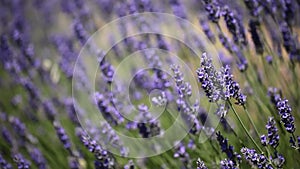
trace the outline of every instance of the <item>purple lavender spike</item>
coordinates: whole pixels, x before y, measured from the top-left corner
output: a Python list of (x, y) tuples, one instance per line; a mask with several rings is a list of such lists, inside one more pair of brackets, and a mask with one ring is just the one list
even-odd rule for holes
[(226, 153), (226, 154), (228, 158), (231, 162), (233, 166), (237, 166), (238, 161), (239, 163), (239, 157), (238, 159), (239, 154), (237, 154), (237, 153), (233, 151), (233, 146), (228, 144), (228, 140), (222, 136), (220, 132), (217, 132), (216, 135), (217, 135), (217, 139), (221, 148), (222, 152)]
[(128, 160), (130, 161), (124, 166), (124, 169), (135, 169), (135, 166), (132, 160)]
[(258, 25), (259, 27), (259, 22), (251, 19), (249, 22), (249, 26), (250, 28), (249, 32), (251, 33), (252, 40), (255, 46), (256, 52), (256, 53), (261, 54), (263, 54), (264, 50), (263, 42), (262, 41), (259, 35), (259, 33), (257, 29)]
[(257, 150), (251, 149), (249, 149), (245, 147), (241, 149), (241, 153), (243, 154), (245, 159), (253, 166), (260, 168), (269, 168), (271, 167), (268, 161), (268, 159), (265, 155), (261, 154), (259, 154), (255, 151)]
[(68, 161), (70, 169), (81, 169), (80, 165), (77, 159), (78, 158), (73, 157), (69, 157), (68, 159), (69, 163)]
[(95, 168), (100, 169), (105, 168), (109, 168), (114, 166), (114, 159), (112, 158), (111, 157), (109, 153), (98, 144), (97, 143), (96, 141), (92, 139), (83, 131), (79, 131), (79, 133), (78, 134), (82, 142), (90, 152), (94, 154), (96, 158), (96, 160), (94, 164), (95, 166)]
[(12, 169), (12, 165), (5, 160), (0, 153), (0, 167), (4, 169)]
[(187, 152), (185, 147), (183, 143), (180, 143), (176, 145), (175, 148), (174, 158), (178, 158), (182, 161), (185, 166), (190, 165), (191, 161), (189, 153)]
[(44, 111), (45, 112), (48, 119), (52, 121), (54, 120), (56, 115), (58, 114), (55, 107), (54, 106), (52, 102), (53, 101), (48, 100), (46, 101), (45, 101), (42, 103)]
[(13, 156), (15, 162), (17, 165), (18, 169), (30, 169), (31, 165), (31, 163), (20, 154), (16, 154), (15, 156), (14, 154), (14, 158)]
[(8, 144), (11, 146), (13, 145), (13, 139), (9, 130), (5, 127), (3, 127), (2, 130), (2, 136), (3, 138), (6, 142)]
[(70, 152), (70, 153), (72, 152), (71, 147), (71, 143), (69, 138), (63, 127), (61, 126), (59, 122), (55, 121), (54, 120), (53, 124), (56, 131), (58, 137), (61, 142), (64, 146), (64, 148)]
[(205, 5), (205, 9), (207, 13), (208, 17), (209, 20), (215, 23), (219, 23), (218, 22), (221, 16), (221, 8), (217, 2), (218, 1), (212, 0), (203, 0)]
[(34, 163), (36, 164), (39, 169), (46, 169), (47, 167), (46, 161), (43, 155), (39, 149), (37, 148), (33, 148), (30, 153), (31, 158)]
[(285, 157), (284, 159), (283, 155), (279, 154), (276, 152), (273, 154), (275, 155), (270, 157), (270, 158), (273, 164), (278, 168), (282, 168), (285, 162)]
[(220, 165), (220, 169), (238, 169), (237, 166), (236, 168), (234, 162), (228, 159), (223, 159), (225, 160), (221, 160)]
[(203, 161), (199, 158), (198, 158), (196, 163), (197, 165), (197, 169), (208, 169)]
[(187, 18), (187, 16), (184, 8), (181, 2), (179, 1), (181, 0), (170, 0), (170, 4), (172, 8), (173, 13), (178, 17), (185, 19)]

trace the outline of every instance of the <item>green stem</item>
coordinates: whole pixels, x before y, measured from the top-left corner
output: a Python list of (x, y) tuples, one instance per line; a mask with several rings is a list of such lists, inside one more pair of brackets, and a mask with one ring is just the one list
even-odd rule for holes
[(235, 115), (237, 118), (243, 129), (246, 133), (247, 135), (256, 147), (261, 153), (263, 153), (262, 149), (261, 149), (250, 134), (246, 128), (240, 117), (237, 113), (230, 101), (228, 99), (228, 102)]
[(243, 107), (252, 125), (253, 126), (256, 133), (259, 138), (260, 136), (260, 135), (256, 127), (256, 126), (253, 121), (250, 115), (250, 114), (247, 109), (245, 105), (243, 105)]

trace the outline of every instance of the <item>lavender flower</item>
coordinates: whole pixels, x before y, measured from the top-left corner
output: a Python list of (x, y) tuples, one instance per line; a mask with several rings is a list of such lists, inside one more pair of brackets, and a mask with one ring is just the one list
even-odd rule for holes
[(244, 0), (246, 6), (250, 12), (251, 15), (255, 17), (259, 17), (258, 16), (261, 10), (261, 6), (260, 8), (259, 3), (257, 0)]
[(53, 124), (56, 131), (58, 137), (61, 142), (64, 146), (64, 148), (68, 150), (69, 152), (73, 152), (71, 150), (71, 143), (69, 138), (64, 129), (60, 124), (59, 122), (55, 121), (54, 120)]
[(9, 130), (5, 127), (3, 127), (2, 130), (2, 137), (7, 143), (8, 144), (11, 146), (13, 145), (13, 139)]
[(43, 104), (43, 108), (45, 112), (47, 117), (48, 117), (48, 119), (52, 121), (54, 120), (56, 115), (58, 114), (55, 107), (54, 106), (52, 102), (53, 101), (48, 100), (46, 101), (45, 101), (41, 104)]
[(243, 154), (245, 158), (251, 165), (256, 167), (259, 168), (271, 168), (271, 167), (268, 161), (267, 157), (262, 154), (258, 154), (254, 149), (249, 149), (245, 147), (241, 149), (241, 153)]
[(135, 169), (135, 166), (132, 160), (128, 160), (130, 161), (124, 166), (124, 169)]
[(187, 151), (186, 153), (186, 149), (183, 143), (178, 143), (180, 144), (176, 145), (175, 149), (174, 158), (179, 158), (186, 166), (190, 164), (190, 157), (188, 153)]
[(148, 113), (148, 107), (145, 105), (139, 105), (138, 108), (140, 116), (141, 119), (145, 119), (143, 121), (137, 124), (137, 128), (139, 129), (139, 132), (142, 136), (144, 138), (152, 137), (160, 134), (160, 129), (159, 122), (155, 120), (151, 119), (151, 115), (149, 111)]
[(95, 92), (94, 98), (95, 96), (95, 101), (100, 111), (103, 116), (109, 123), (116, 124), (118, 123), (114, 116), (115, 108), (110, 105), (110, 100), (108, 99), (106, 99), (105, 95), (101, 94), (97, 92), (96, 94)]
[(30, 162), (26, 159), (20, 154), (16, 154), (15, 156), (14, 154), (14, 160), (17, 165), (18, 169), (30, 169), (31, 166)]
[(205, 9), (208, 15), (208, 19), (213, 22), (216, 23), (218, 23), (219, 20), (221, 15), (221, 8), (218, 3), (214, 0), (203, 0), (205, 5)]
[(207, 57), (205, 52), (203, 54), (201, 60), (201, 67), (197, 69), (197, 73), (199, 82), (202, 84), (202, 89), (203, 87), (204, 91), (211, 102), (216, 102), (221, 99), (224, 100), (229, 100), (227, 99), (232, 98), (236, 99), (236, 104), (243, 105), (246, 103), (246, 97), (245, 95), (241, 93), (241, 90), (238, 83), (233, 80), (233, 76), (230, 71), (230, 67), (227, 65), (224, 67), (218, 72), (217, 72), (212, 64), (212, 62), (211, 58)]
[(46, 161), (43, 155), (39, 149), (37, 148), (33, 148), (30, 153), (31, 158), (36, 165), (37, 165), (39, 169), (44, 169), (48, 168), (46, 166)]
[(231, 97), (235, 99), (236, 100), (236, 104), (241, 105), (245, 105), (246, 101), (246, 96), (242, 93), (238, 83), (237, 82), (233, 80), (233, 76), (230, 71), (230, 67), (227, 65), (220, 71), (222, 71), (223, 77), (225, 84), (225, 90), (224, 95), (226, 99), (230, 98)]
[(104, 58), (100, 61), (99, 65), (100, 63), (100, 68), (108, 84), (112, 83), (114, 72), (114, 69), (112, 65), (103, 57)]
[(1, 154), (0, 156), (0, 167), (4, 169), (12, 169), (12, 165), (5, 160), (2, 156)]
[(281, 121), (284, 125), (284, 126), (289, 133), (293, 133), (295, 131), (294, 118), (292, 114), (291, 113), (292, 110), (289, 104), (288, 105), (288, 100), (282, 100), (278, 102), (276, 106), (279, 113), (281, 117)]
[(197, 165), (197, 169), (208, 169), (203, 161), (202, 161), (199, 157), (196, 162)]
[[(240, 155), (237, 153), (233, 151), (233, 146), (228, 144), (228, 140), (222, 136), (220, 132), (217, 132), (216, 135), (217, 135), (217, 139), (221, 148), (222, 152), (226, 153), (227, 156), (230, 161), (233, 165), (234, 166), (238, 165), (237, 164), (237, 162), (239, 163), (240, 161)], [(239, 160), (237, 161), (235, 160)], [(228, 160), (227, 162), (229, 162)]]
[(268, 145), (267, 144), (273, 147), (274, 148), (276, 148), (277, 147), (279, 143), (279, 139), (278, 130), (276, 126), (276, 123), (273, 117), (270, 117), (266, 126), (267, 131), (268, 129), (268, 133), (267, 137), (264, 135), (261, 136), (261, 141), (264, 146)]
[(256, 52), (259, 54), (263, 54), (264, 50), (263, 42), (262, 42), (260, 38), (259, 33), (257, 30), (258, 25), (259, 27), (259, 22), (254, 20), (250, 20), (249, 22), (249, 26), (250, 30), (249, 31), (251, 34), (252, 40), (255, 46)]
[(185, 19), (187, 18), (186, 13), (183, 7), (183, 5), (178, 1), (180, 0), (170, 0), (170, 4), (172, 8), (174, 14), (178, 17)]
[(81, 131), (78, 133), (80, 138), (82, 142), (91, 153), (93, 153), (96, 158), (96, 160), (94, 163), (95, 168), (98, 169), (106, 169), (110, 168), (114, 166), (114, 159), (110, 157), (110, 156), (109, 152), (104, 149), (94, 140), (89, 137), (84, 131)]
[(278, 168), (282, 168), (285, 162), (285, 158), (282, 156), (284, 155), (278, 154), (276, 151), (273, 157), (272, 155), (270, 158), (273, 164)]
[(25, 139), (27, 131), (25, 124), (22, 122), (21, 122), (19, 118), (13, 116), (12, 115), (9, 119), (10, 122), (13, 127), (13, 128), (18, 135), (24, 139)]
[(220, 169), (237, 169), (237, 166), (236, 168), (234, 162), (228, 159), (224, 159), (226, 160), (222, 160), (220, 163)]
[(88, 36), (87, 33), (82, 24), (79, 20), (74, 20), (73, 27), (74, 33), (78, 40), (80, 41), (81, 45), (84, 45), (86, 41)]
[(230, 7), (226, 6), (222, 13), (222, 14), (224, 17), (226, 24), (227, 27), (230, 32), (233, 36), (233, 40), (236, 42), (240, 41), (239, 40), (239, 29), (240, 31), (239, 27), (238, 22), (235, 15), (234, 14), (229, 8)]
[(216, 87), (219, 87), (217, 83), (218, 83), (217, 73), (212, 63), (212, 62), (211, 58), (206, 55), (206, 53), (203, 53), (201, 59), (201, 67), (197, 69), (197, 73), (199, 82), (202, 84), (201, 86), (209, 99), (209, 101), (213, 102), (217, 102), (220, 98), (220, 92), (218, 88)]
[(213, 33), (209, 26), (209, 25), (206, 20), (202, 19), (199, 19), (199, 22), (202, 28), (202, 29), (204, 32), (207, 38), (214, 44), (216, 41), (215, 35)]
[(70, 157), (68, 158), (69, 164), (70, 169), (80, 169), (81, 168), (79, 163), (76, 157)]

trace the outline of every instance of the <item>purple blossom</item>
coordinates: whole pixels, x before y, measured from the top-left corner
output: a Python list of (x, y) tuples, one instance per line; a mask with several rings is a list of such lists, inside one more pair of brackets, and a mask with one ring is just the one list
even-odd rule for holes
[(196, 162), (197, 165), (197, 169), (208, 169), (203, 161), (202, 161), (199, 157)]
[(111, 156), (109, 152), (104, 149), (94, 140), (89, 137), (84, 131), (80, 131), (78, 134), (82, 142), (89, 151), (94, 154), (94, 155), (96, 159), (94, 163), (95, 168), (100, 169), (107, 169), (114, 166), (114, 160)]
[(219, 23), (218, 22), (221, 16), (221, 8), (218, 3), (214, 0), (203, 0), (205, 5), (205, 9), (207, 13), (208, 17), (209, 20), (215, 23)]
[(279, 139), (278, 130), (276, 126), (276, 123), (273, 117), (270, 117), (266, 126), (266, 128), (268, 132), (267, 136), (263, 135), (262, 137), (261, 135), (261, 141), (264, 146), (268, 145), (267, 144), (273, 147), (274, 148), (276, 148), (277, 147), (279, 143)]
[(0, 156), (0, 167), (4, 169), (12, 169), (12, 165), (5, 160), (2, 156), (1, 154)]
[(279, 154), (276, 152), (273, 154), (275, 155), (270, 157), (270, 158), (273, 164), (278, 168), (282, 168), (285, 162), (285, 157), (284, 159), (283, 155)]
[(241, 153), (243, 154), (245, 159), (253, 166), (257, 167), (258, 168), (269, 168), (271, 167), (268, 160), (266, 156), (262, 154), (258, 154), (254, 149), (249, 149), (245, 147), (241, 149)]
[(124, 166), (124, 169), (135, 169), (135, 166), (132, 160), (128, 160), (130, 161)]
[(8, 144), (11, 146), (13, 145), (13, 139), (10, 132), (6, 127), (2, 127), (2, 137), (6, 142)]
[(259, 27), (259, 22), (255, 20), (251, 19), (249, 22), (249, 29), (250, 27), (249, 32), (251, 33), (251, 37), (253, 42), (255, 46), (256, 52), (258, 54), (263, 54), (264, 50), (263, 42), (262, 41), (259, 35), (260, 34), (257, 29), (258, 25)]
[(17, 165), (18, 169), (30, 169), (31, 165), (29, 161), (26, 159), (20, 154), (17, 154), (13, 156), (14, 160), (14, 161)]
[(81, 168), (77, 158), (75, 157), (70, 157), (68, 158), (69, 164), (70, 169), (80, 169)]
[(71, 149), (71, 143), (69, 138), (67, 134), (64, 129), (59, 122), (55, 121), (54, 120), (53, 124), (56, 131), (58, 137), (61, 142), (64, 146), (64, 148), (70, 152), (70, 153), (72, 152)]
[(178, 158), (182, 161), (185, 166), (186, 166), (190, 164), (190, 156), (188, 152), (187, 152), (185, 147), (183, 143), (180, 143), (176, 145), (175, 148), (174, 158)]
[(44, 111), (48, 119), (52, 121), (54, 120), (56, 115), (58, 114), (55, 107), (54, 106), (52, 102), (53, 101), (48, 100), (46, 101), (45, 101), (42, 103)]
[(30, 151), (30, 155), (33, 162), (37, 165), (39, 169), (46, 169), (47, 167), (46, 161), (43, 155), (39, 149), (38, 148), (34, 148)]
[(214, 44), (216, 41), (215, 35), (214, 34), (210, 28), (209, 23), (207, 23), (207, 20), (201, 19), (200, 17), (199, 22), (201, 26), (203, 31), (208, 39)]
[(220, 169), (237, 169), (237, 166), (236, 168), (234, 162), (228, 159), (224, 159), (226, 160), (222, 160), (220, 163)]
[(240, 163), (240, 155), (237, 153), (233, 151), (233, 146), (228, 144), (228, 140), (222, 136), (220, 132), (218, 132), (216, 133), (217, 137), (217, 141), (218, 141), (221, 148), (222, 152), (226, 153), (226, 154), (228, 158), (234, 167), (235, 165), (236, 167), (237, 163)]

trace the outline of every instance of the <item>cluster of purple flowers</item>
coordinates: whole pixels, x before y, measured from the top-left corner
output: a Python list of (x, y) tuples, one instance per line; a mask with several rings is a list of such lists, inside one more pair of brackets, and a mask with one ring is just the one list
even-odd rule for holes
[(274, 148), (276, 148), (279, 144), (279, 137), (278, 130), (276, 126), (276, 123), (273, 117), (270, 117), (266, 126), (266, 128), (268, 132), (267, 137), (266, 135), (262, 135), (261, 138), (261, 143), (265, 146), (269, 145)]
[(0, 167), (4, 169), (12, 169), (12, 165), (5, 160), (2, 156), (1, 154), (0, 156)]
[(217, 141), (218, 141), (222, 151), (223, 152), (227, 155), (228, 160), (224, 160), (224, 165), (226, 164), (230, 165), (235, 166), (241, 162), (241, 157), (238, 153), (233, 151), (234, 147), (233, 146), (228, 144), (228, 140), (222, 136), (220, 132), (218, 132), (216, 133), (217, 137)]
[(207, 168), (204, 162), (199, 158), (198, 157), (196, 164), (197, 162), (197, 169), (207, 169)]
[(295, 129), (294, 120), (294, 116), (290, 113), (292, 113), (292, 110), (289, 104), (287, 99), (282, 99), (279, 93), (278, 94), (278, 89), (274, 88), (269, 88), (268, 95), (270, 96), (271, 100), (271, 101), (275, 106), (277, 110), (279, 115), (280, 115), (281, 121), (283, 124), (287, 132), (292, 133), (294, 133)]
[(24, 156), (20, 154), (16, 154), (15, 156), (14, 154), (14, 160), (17, 165), (18, 169), (30, 169), (31, 164), (28, 160), (23, 157)]
[(108, 169), (114, 166), (114, 160), (111, 156), (110, 153), (101, 146), (94, 140), (89, 137), (84, 131), (80, 131), (78, 134), (81, 139), (82, 142), (87, 149), (92, 153), (93, 153), (96, 159), (94, 163), (95, 168), (98, 169)]
[(270, 164), (268, 159), (265, 155), (261, 154), (259, 154), (255, 151), (257, 150), (251, 149), (245, 147), (241, 149), (241, 152), (244, 156), (247, 161), (253, 166), (259, 168), (264, 168), (269, 169), (273, 168)]
[(201, 67), (197, 69), (197, 73), (199, 82), (202, 84), (201, 86), (204, 90), (207, 96), (211, 102), (217, 102), (220, 100), (227, 100), (231, 98), (233, 98), (236, 100), (236, 104), (243, 105), (245, 105), (246, 101), (246, 97), (241, 91), (239, 84), (235, 81), (233, 79), (233, 75), (231, 74), (229, 65), (227, 65), (220, 70), (222, 71), (216, 71), (214, 66), (213, 66), (211, 58), (206, 55), (206, 53), (205, 52), (202, 56), (201, 61)]
[[(202, 131), (211, 135), (215, 132), (215, 128), (202, 126), (209, 118), (206, 112), (202, 113), (200, 103), (190, 104), (193, 94), (191, 84), (185, 80), (179, 66), (175, 65), (171, 67), (176, 86), (171, 86), (169, 76), (161, 70), (163, 62), (156, 53), (143, 52), (143, 58), (153, 70), (148, 73), (138, 73), (134, 79), (135, 84), (130, 87), (137, 101), (138, 113), (134, 122), (129, 122), (120, 114), (127, 111), (122, 99), (118, 100), (113, 95), (123, 91), (123, 84), (118, 84), (119, 88), (109, 92), (115, 72), (114, 61), (108, 57), (100, 60), (105, 52), (92, 45), (87, 48), (92, 55), (96, 55), (101, 73), (99, 89), (94, 96), (96, 104), (108, 123), (103, 123), (99, 129), (89, 123), (88, 127), (96, 136), (94, 140), (84, 132), (79, 132), (77, 139), (66, 133), (81, 125), (76, 115), (84, 115), (85, 111), (75, 110), (76, 100), (70, 99), (71, 93), (65, 86), (70, 86), (74, 65), (78, 63), (80, 80), (74, 86), (85, 93), (92, 94), (87, 89), (90, 85), (87, 76), (87, 72), (82, 60), (76, 60), (80, 47), (84, 46), (90, 36), (98, 27), (117, 16), (121, 17), (131, 14), (135, 16), (143, 12), (165, 12), (170, 7), (171, 12), (178, 17), (192, 20), (190, 14), (207, 12), (207, 18), (200, 17), (199, 22), (208, 39), (217, 46), (220, 42), (230, 55), (230, 63), (218, 70), (213, 64), (212, 58), (203, 53), (200, 66), (196, 73), (201, 86), (210, 102), (216, 103), (218, 107), (217, 114), (221, 119), (221, 124), (231, 127), (225, 116), (231, 99), (245, 108), (247, 97), (243, 94), (239, 83), (235, 79), (230, 69), (232, 61), (236, 61), (238, 68), (247, 80), (246, 85), (251, 85), (252, 77), (251, 69), (260, 68), (261, 64), (249, 66), (250, 71), (246, 72), (248, 67), (248, 61), (252, 63), (253, 58), (248, 56), (255, 55), (251, 48), (253, 43), (257, 55), (262, 55), (273, 68), (285, 65), (285, 57), (280, 48), (284, 48), (290, 58), (296, 78), (299, 66), (295, 62), (300, 60), (299, 29), (299, 0), (243, 0), (248, 11), (244, 11), (244, 6), (237, 3), (229, 3), (222, 0), (202, 0), (203, 3), (192, 1), (171, 0), (167, 3), (147, 0), (112, 1), (106, 0), (92, 0), (88, 2), (81, 0), (70, 1), (68, 0), (40, 1), (5, 0), (0, 2), (0, 75), (0, 85), (1, 89), (0, 110), (8, 113), (0, 113), (1, 144), (0, 167), (6, 169), (14, 167), (7, 162), (14, 161), (17, 168), (24, 169), (34, 166), (41, 169), (52, 168), (53, 160), (60, 157), (50, 157), (52, 153), (44, 154), (52, 145), (44, 144), (43, 136), (49, 122), (53, 124), (58, 139), (69, 153), (66, 158), (70, 169), (90, 168), (88, 152), (94, 155), (94, 167), (99, 169), (118, 168), (122, 165), (127, 169), (133, 169), (140, 165), (144, 167), (153, 161), (149, 158), (135, 161), (131, 160), (126, 164), (117, 158), (102, 146), (109, 143), (119, 147), (122, 155), (126, 154), (122, 141), (112, 127), (121, 128), (144, 138), (164, 135), (164, 124), (159, 120), (154, 120), (147, 106), (141, 103), (144, 88), (148, 94), (154, 89), (160, 89), (162, 96), (151, 100), (158, 105), (174, 105), (170, 102), (176, 99), (177, 112), (192, 124), (187, 140), (182, 140), (174, 149), (174, 156), (177, 160), (174, 166), (181, 162), (185, 168), (192, 168), (192, 161), (200, 169), (207, 169), (203, 161), (193, 158), (199, 147), (194, 138)], [(293, 116), (291, 107), (299, 101), (297, 94), (288, 103), (275, 88), (269, 90), (269, 95), (278, 113), (268, 120), (266, 127), (268, 133), (261, 136), (261, 142), (265, 149), (272, 148), (270, 153), (257, 153), (255, 149), (242, 148), (241, 152), (245, 158), (253, 167), (264, 168), (282, 168), (289, 157), (278, 153), (284, 141), (279, 144), (279, 119), (290, 136), (290, 146), (300, 151), (300, 136), (295, 137), (297, 119)], [(171, 38), (164, 38), (162, 34), (150, 34), (127, 37), (122, 44), (118, 44), (112, 48), (118, 62), (124, 54), (155, 47), (167, 51), (177, 51), (181, 45), (170, 43)], [(208, 138), (212, 148), (218, 142), (227, 159), (220, 160), (220, 168), (238, 168), (242, 157), (235, 152), (224, 136), (217, 132), (216, 137)], [(141, 19), (119, 25), (118, 30), (122, 37), (126, 37), (135, 27), (140, 31), (159, 29), (156, 23), (148, 25)], [(74, 124), (62, 126), (58, 121), (58, 117), (69, 118)], [(89, 152), (85, 151), (71, 141), (80, 139)], [(71, 31), (60, 31), (65, 23), (71, 23)], [(203, 51), (201, 41), (196, 38), (192, 41)], [(108, 41), (113, 44), (117, 35), (112, 32)], [(103, 142), (96, 143), (100, 136), (96, 133), (104, 134)], [(208, 158), (202, 158), (202, 154), (197, 154), (210, 166)], [(227, 132), (238, 137), (233, 128)], [(264, 78), (259, 76), (260, 85), (264, 85)], [(295, 79), (295, 88), (297, 93), (298, 79)], [(248, 43), (248, 33), (251, 37), (252, 43)], [(8, 159), (9, 154), (13, 154), (13, 160)], [(192, 8), (187, 11), (185, 4)], [(166, 62), (173, 64), (172, 58)], [(189, 56), (183, 60), (194, 59)], [(188, 35), (184, 35), (184, 39), (189, 39)], [(282, 60), (276, 60), (276, 54)], [(91, 10), (100, 9), (99, 13)], [(248, 12), (251, 16), (243, 15)], [(184, 24), (179, 23), (181, 29)], [(80, 158), (86, 160), (81, 163)], [(26, 122), (33, 124), (28, 126)]]
[(56, 131), (58, 137), (61, 142), (64, 146), (64, 148), (70, 152), (71, 152), (71, 143), (69, 138), (65, 130), (60, 124), (59, 122), (55, 121), (53, 124)]

